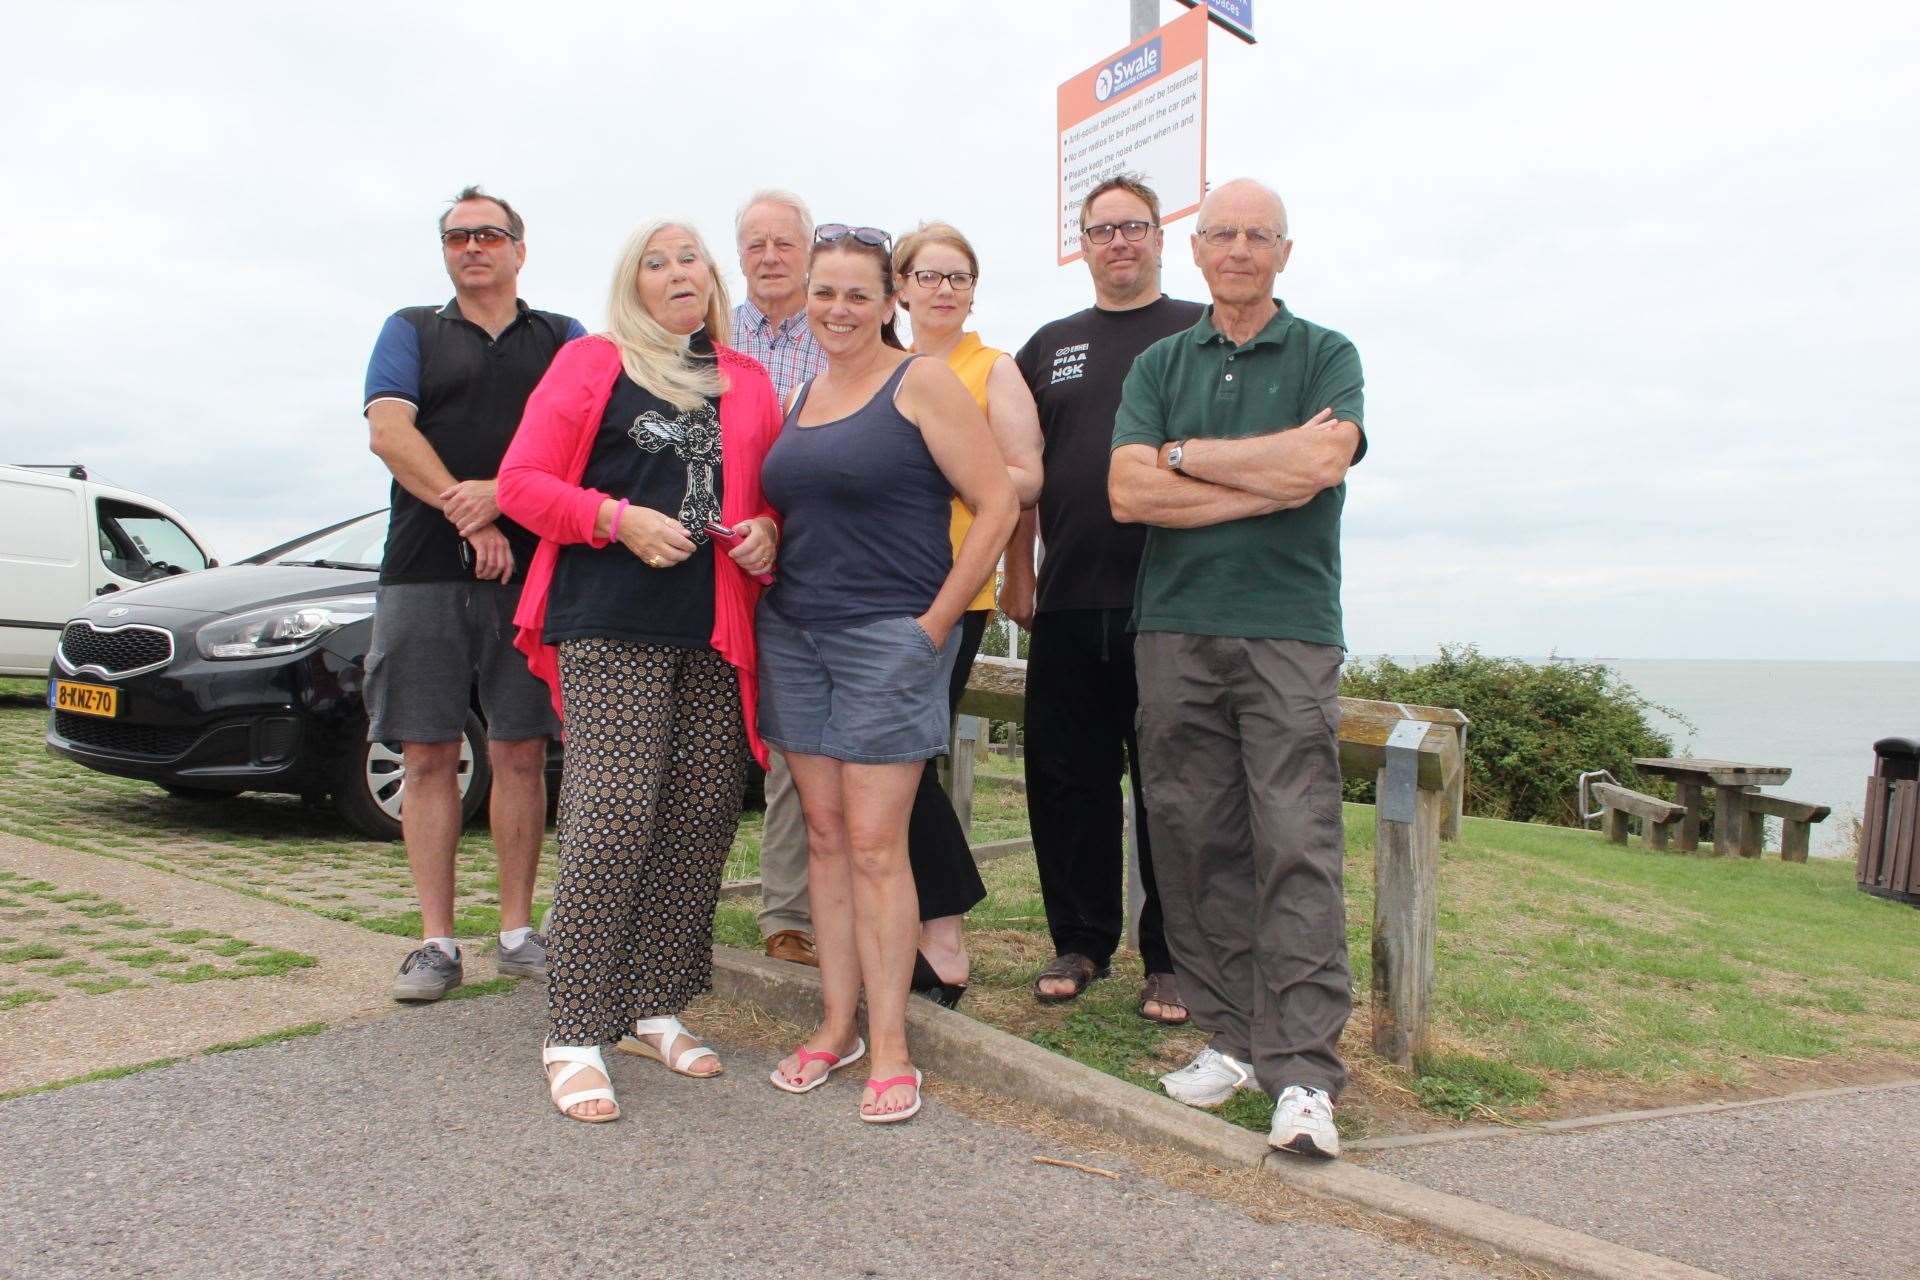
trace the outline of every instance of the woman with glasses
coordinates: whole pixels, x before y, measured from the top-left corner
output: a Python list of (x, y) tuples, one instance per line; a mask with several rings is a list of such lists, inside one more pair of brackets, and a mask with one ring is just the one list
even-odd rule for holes
[(500, 509), (541, 536), (516, 618), (519, 646), (551, 687), (568, 735), (559, 806), (559, 872), (549, 919), (549, 1030), (542, 1057), (553, 1103), (572, 1119), (598, 1124), (620, 1115), (600, 1047), (609, 1041), (696, 1079), (720, 1074), (719, 1056), (683, 1025), (678, 1014), (711, 984), (711, 927), (722, 869), (738, 824), (748, 752), (766, 763), (757, 725), (756, 576), (772, 569), (780, 529), (762, 494), (760, 467), (779, 430), (778, 400), (762, 367), (727, 347), (729, 300), (710, 250), (688, 223), (647, 222), (629, 238), (614, 272), (607, 332), (566, 345), (534, 392), (498, 476)]
[[(920, 1110), (920, 1080), (905, 1043), (905, 1013), (919, 933), (917, 894), (907, 855), (908, 816), (926, 761), (947, 751), (948, 687), (964, 612), (990, 574), (1017, 517), (1018, 499), (985, 418), (964, 385), (942, 361), (911, 356), (895, 336), (896, 282), (885, 231), (829, 223), (818, 228), (810, 259), (806, 315), (828, 365), (795, 393), (764, 470), (767, 497), (783, 518), (781, 573), (758, 611), (762, 732), (786, 754), (808, 824), (810, 893), (823, 992), (823, 1017), (814, 1031), (771, 1075), (776, 1087), (803, 1094), (870, 1051), (855, 1022), (861, 992), (866, 995), (871, 1061), (859, 1117), (872, 1124), (905, 1121)], [(956, 492), (974, 518), (956, 554), (949, 540), (950, 505)]]
[[(968, 239), (951, 224), (929, 221), (901, 238), (892, 254), (900, 305), (910, 313), (912, 353), (944, 361), (963, 383), (988, 422), (1022, 506), (1036, 502), (1041, 486), (1041, 435), (1035, 400), (1010, 355), (985, 345), (976, 333), (966, 331), (979, 276), (978, 258)], [(966, 835), (933, 769), (924, 770), (909, 822), (909, 852), (924, 924), (911, 989), (952, 1008), (966, 991), (969, 971), (962, 927), (964, 913), (986, 896)], [(966, 607), (947, 693), (949, 718), (956, 711), (994, 606), (995, 584), (991, 576)], [(973, 521), (971, 510), (957, 498), (951, 503), (950, 543), (957, 554)]]

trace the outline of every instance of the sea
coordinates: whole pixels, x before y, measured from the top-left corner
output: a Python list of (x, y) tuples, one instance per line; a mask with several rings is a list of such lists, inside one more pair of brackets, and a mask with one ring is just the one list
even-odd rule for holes
[[(1874, 765), (1873, 742), (1889, 736), (1920, 737), (1920, 662), (1599, 659), (1650, 702), (1666, 710), (1650, 713), (1650, 720), (1673, 738), (1675, 753), (1792, 768), (1788, 782), (1765, 790), (1797, 800), (1829, 805), (1833, 815), (1813, 828), (1813, 852), (1825, 856), (1852, 857), (1851, 823), (1862, 814), (1867, 779)], [(1778, 823), (1773, 824), (1773, 847), (1777, 849)]]

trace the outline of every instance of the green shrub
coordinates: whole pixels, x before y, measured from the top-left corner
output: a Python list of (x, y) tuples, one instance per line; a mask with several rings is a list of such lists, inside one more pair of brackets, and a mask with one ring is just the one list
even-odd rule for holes
[[(1606, 769), (1626, 787), (1664, 795), (1664, 783), (1637, 775), (1632, 758), (1673, 754), (1672, 740), (1649, 725), (1646, 713), (1655, 709), (1679, 719), (1675, 713), (1651, 703), (1602, 664), (1551, 659), (1539, 664), (1484, 655), (1472, 646), (1443, 646), (1438, 659), (1413, 667), (1386, 657), (1348, 664), (1341, 677), (1341, 692), (1349, 696), (1456, 708), (1468, 715), (1466, 811), (1473, 815), (1578, 826), (1576, 784), (1581, 772)], [(1349, 801), (1372, 803), (1375, 791), (1372, 779), (1354, 779), (1344, 784)]]

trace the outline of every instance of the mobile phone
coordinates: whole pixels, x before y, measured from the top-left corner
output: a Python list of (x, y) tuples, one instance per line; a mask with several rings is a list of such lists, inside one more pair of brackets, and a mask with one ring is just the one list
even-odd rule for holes
[[(705, 526), (705, 532), (716, 547), (731, 551), (745, 540), (745, 536), (725, 524), (710, 520)], [(762, 585), (772, 585), (775, 580), (771, 573), (754, 573), (749, 575)]]

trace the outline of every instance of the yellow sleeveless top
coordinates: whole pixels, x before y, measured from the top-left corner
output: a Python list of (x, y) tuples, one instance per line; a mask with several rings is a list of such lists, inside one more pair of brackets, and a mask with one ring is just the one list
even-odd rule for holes
[[(990, 370), (1004, 352), (984, 345), (977, 333), (963, 333), (960, 341), (947, 356), (947, 363), (973, 396), (984, 415), (988, 404), (987, 384)], [(956, 555), (973, 521), (972, 513), (957, 496), (952, 503), (950, 538), (952, 551)], [(968, 606), (968, 610), (990, 610), (995, 606), (996, 586), (995, 576), (989, 576), (987, 582)]]

